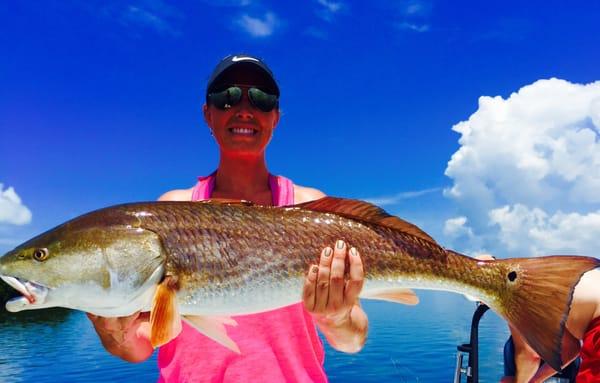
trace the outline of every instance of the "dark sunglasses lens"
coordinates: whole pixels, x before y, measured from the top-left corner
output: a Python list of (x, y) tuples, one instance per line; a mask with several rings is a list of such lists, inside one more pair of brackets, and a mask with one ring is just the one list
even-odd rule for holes
[(249, 97), (253, 105), (264, 112), (268, 112), (274, 109), (277, 105), (278, 100), (277, 96), (267, 93), (257, 88), (249, 88), (248, 93)]
[(226, 109), (237, 104), (241, 99), (242, 93), (242, 89), (238, 87), (230, 87), (220, 92), (210, 93), (209, 96), (210, 102), (216, 107), (220, 109)]

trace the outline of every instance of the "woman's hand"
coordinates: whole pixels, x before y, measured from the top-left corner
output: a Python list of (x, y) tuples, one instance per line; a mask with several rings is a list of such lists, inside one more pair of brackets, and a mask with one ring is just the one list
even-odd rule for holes
[(149, 342), (150, 334), (149, 313), (143, 313), (137, 312), (130, 316), (113, 318), (97, 316), (90, 313), (86, 313), (92, 323), (105, 349), (114, 355), (131, 362), (140, 362), (145, 360), (151, 356), (153, 352), (153, 348)]
[[(359, 252), (353, 247), (348, 251), (347, 246), (342, 240), (338, 240), (333, 248), (327, 247), (322, 250), (319, 265), (312, 265), (306, 277), (303, 292), (303, 301), (306, 308), (313, 316), (332, 347), (345, 352), (358, 352), (365, 343), (368, 325), (368, 317), (359, 304), (358, 298), (364, 282), (364, 274), (362, 262)], [(348, 271), (346, 267), (346, 258), (348, 258)]]

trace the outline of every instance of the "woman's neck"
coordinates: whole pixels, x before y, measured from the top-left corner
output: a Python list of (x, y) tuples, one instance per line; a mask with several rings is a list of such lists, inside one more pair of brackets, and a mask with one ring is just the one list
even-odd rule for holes
[(270, 194), (269, 181), (269, 174), (264, 156), (250, 157), (251, 156), (237, 157), (228, 157), (222, 153), (217, 171), (215, 175), (215, 181), (214, 194), (228, 198), (238, 198), (258, 202)]

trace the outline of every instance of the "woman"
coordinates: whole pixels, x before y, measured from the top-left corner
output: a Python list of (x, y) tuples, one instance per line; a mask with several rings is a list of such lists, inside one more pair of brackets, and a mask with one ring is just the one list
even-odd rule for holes
[[(175, 339), (161, 348), (158, 359), (161, 381), (309, 381), (320, 382), (327, 381), (323, 368), (323, 348), (315, 329), (315, 322), (333, 347), (344, 352), (358, 352), (366, 340), (368, 318), (357, 302), (364, 281), (361, 259), (356, 248), (348, 249), (341, 239), (334, 246), (323, 249), (318, 265), (313, 265), (307, 273), (302, 295), (302, 303), (265, 313), (235, 317), (238, 327), (228, 327), (228, 334), (242, 350), (239, 355), (205, 337), (185, 324), (182, 333)], [(186, 201), (212, 198), (241, 199), (264, 205), (290, 205), (320, 198), (325, 195), (318, 190), (295, 185), (287, 178), (270, 174), (266, 166), (265, 151), (280, 117), (278, 104), (279, 89), (271, 71), (261, 59), (247, 55), (233, 55), (225, 58), (218, 64), (209, 80), (206, 93), (206, 103), (203, 107), (204, 118), (219, 147), (220, 159), (217, 171), (206, 177), (201, 177), (196, 185), (189, 189), (168, 191), (159, 198), (164, 201)], [(125, 318), (102, 318), (89, 315), (106, 349), (115, 355), (132, 362), (147, 360), (153, 351), (148, 339), (148, 314), (138, 314)], [(349, 281), (343, 280), (346, 272), (350, 275)], [(347, 258), (349, 270), (345, 270)]]

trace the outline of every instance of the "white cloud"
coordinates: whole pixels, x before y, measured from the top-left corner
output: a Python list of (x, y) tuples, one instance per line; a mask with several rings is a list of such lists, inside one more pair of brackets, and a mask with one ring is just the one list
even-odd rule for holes
[(425, 0), (407, 0), (409, 1), (395, 2), (391, 6), (394, 8), (397, 15), (396, 20), (394, 23), (395, 27), (400, 30), (421, 33), (428, 32), (431, 28), (430, 21), (432, 10), (432, 2)]
[(490, 210), (489, 214), (491, 223), (496, 224), (500, 227), (500, 240), (511, 250), (530, 254), (551, 253), (555, 254), (566, 253), (579, 253), (591, 255), (597, 255), (600, 244), (600, 210), (586, 214), (557, 212), (551, 216), (541, 209), (537, 208), (532, 209), (520, 204)]
[(325, 0), (317, 0), (317, 2), (330, 12), (335, 13), (342, 9), (342, 4), (341, 2), (337, 2)]
[(454, 238), (466, 235), (469, 237), (473, 236), (472, 229), (466, 225), (467, 221), (467, 217), (463, 216), (459, 216), (446, 220), (443, 231), (444, 235)]
[(137, 31), (142, 29), (151, 30), (161, 35), (170, 36), (178, 36), (182, 34), (179, 28), (180, 21), (184, 18), (182, 13), (174, 7), (167, 4), (161, 0), (136, 0), (128, 4), (110, 4), (105, 6), (102, 12), (106, 17), (114, 19), (130, 29), (134, 36), (139, 36)]
[(432, 5), (430, 1), (416, 0), (412, 0), (401, 3), (402, 11), (405, 15), (416, 16), (427, 16), (431, 13), (432, 9)]
[(448, 163), (446, 173), (454, 182), (451, 188), (445, 190), (445, 195), (457, 201), (462, 214), (468, 219), (475, 235), (485, 239), (489, 247), (495, 240), (496, 249), (505, 249), (525, 255), (560, 252), (587, 253), (600, 249), (600, 233), (600, 82), (583, 85), (556, 79), (538, 81), (524, 87), (506, 99), (499, 97), (480, 97), (478, 110), (465, 121), (456, 124), (453, 129), (462, 135), (459, 141), (461, 146)]
[(179, 32), (169, 25), (169, 23), (164, 19), (148, 10), (138, 7), (130, 5), (122, 16), (122, 21), (126, 24), (135, 24), (152, 29), (153, 29), (162, 34), (170, 34), (177, 35)]
[(393, 205), (407, 199), (419, 197), (423, 195), (432, 193), (440, 191), (440, 188), (432, 188), (416, 191), (403, 192), (390, 196), (374, 197), (362, 198), (364, 200), (379, 206)]
[(20, 198), (15, 191), (13, 187), (8, 187), (5, 191), (2, 183), (0, 183), (0, 223), (6, 223), (14, 225), (23, 225), (29, 223), (31, 220), (32, 215), (30, 211), (22, 202)]
[(321, 6), (316, 12), (317, 15), (324, 20), (329, 22), (333, 21), (334, 16), (339, 12), (347, 6), (341, 2), (338, 2), (326, 0), (317, 0), (318, 4)]
[(420, 33), (429, 31), (431, 27), (427, 24), (422, 24), (407, 22), (402, 22), (397, 24), (398, 28), (412, 31)]
[(263, 18), (253, 17), (246, 14), (241, 15), (240, 18), (235, 22), (240, 26), (253, 37), (265, 37), (269, 36), (273, 34), (276, 27), (280, 25), (280, 22), (278, 18), (275, 14), (271, 12), (267, 12)]

